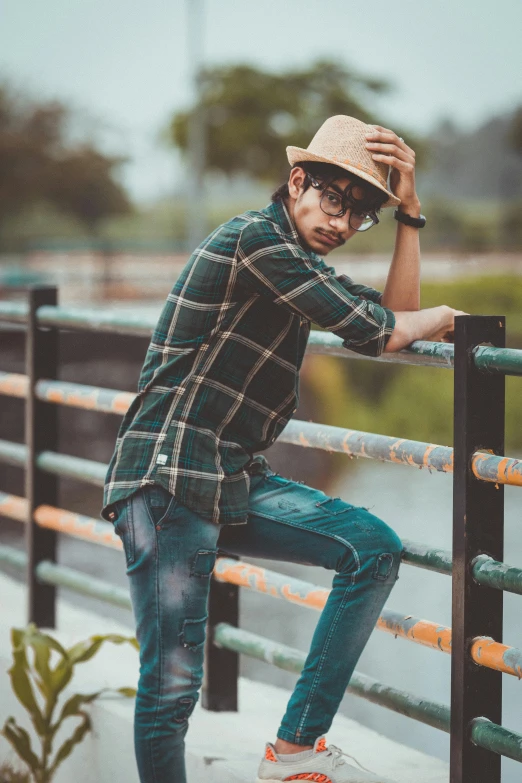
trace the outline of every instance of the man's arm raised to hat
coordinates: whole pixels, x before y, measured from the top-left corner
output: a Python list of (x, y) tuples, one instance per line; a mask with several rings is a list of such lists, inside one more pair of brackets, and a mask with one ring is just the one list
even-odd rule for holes
[[(444, 305), (424, 310), (420, 310), (420, 256), (419, 229), (398, 222), (394, 252), (381, 302), (382, 306), (392, 310), (395, 316), (395, 327), (384, 349), (385, 353), (401, 350), (416, 340), (451, 341), (455, 316), (464, 313)], [(394, 132), (381, 126), (375, 126), (375, 131), (367, 136), (367, 146), (375, 160), (391, 166), (390, 184), (392, 191), (401, 201), (399, 209), (413, 217), (420, 216), (420, 204), (415, 185), (415, 152)]]
[[(382, 298), (382, 305), (396, 312), (420, 310), (420, 258), (419, 229), (397, 222), (397, 228), (394, 252)], [(375, 126), (375, 131), (367, 136), (367, 147), (376, 161), (390, 165), (391, 169), (390, 184), (392, 192), (402, 201), (398, 209), (414, 217), (420, 216), (420, 201), (416, 193), (415, 180), (415, 152), (394, 132), (381, 126)]]

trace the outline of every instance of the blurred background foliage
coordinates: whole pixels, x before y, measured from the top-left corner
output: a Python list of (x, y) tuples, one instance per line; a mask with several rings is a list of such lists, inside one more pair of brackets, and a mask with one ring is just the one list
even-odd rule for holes
[[(366, 106), (373, 95), (389, 91), (391, 87), (387, 81), (363, 77), (337, 61), (320, 60), (307, 68), (278, 74), (267, 72), (245, 65), (218, 67), (203, 71), (201, 75), (201, 104), (207, 127), (207, 170), (231, 176), (241, 174), (272, 184), (285, 180), (288, 174), (285, 149), (289, 145), (306, 148), (314, 134), (326, 117), (341, 114), (355, 116), (366, 123), (378, 123), (377, 119)], [(186, 154), (188, 147), (188, 131), (191, 112), (182, 112), (174, 115), (171, 128), (172, 142)], [(419, 140), (415, 140), (418, 149), (422, 146)]]
[[(0, 250), (19, 252), (50, 240), (101, 240), (149, 243), (152, 252), (156, 242), (170, 242), (173, 247), (186, 249), (186, 210), (200, 205), (187, 204), (187, 186), (182, 180), (170, 197), (146, 204), (133, 204), (121, 183), (120, 170), (126, 159), (105, 154), (92, 140), (73, 144), (69, 130), (75, 113), (61, 102), (41, 102), (19, 93), (6, 84), (0, 85)], [(386, 118), (373, 114), (373, 98), (394, 88), (384, 79), (367, 78), (339, 61), (318, 60), (307, 67), (278, 73), (244, 64), (213, 67), (201, 73), (201, 106), (206, 122), (206, 208), (208, 230), (241, 211), (266, 205), (274, 188), (288, 175), (285, 151), (287, 144), (305, 147), (326, 116), (344, 112), (368, 121), (386, 125)], [(430, 135), (420, 138), (405, 127), (393, 127), (418, 153), (418, 189), (429, 221), (423, 235), (423, 249), (476, 253), (494, 250), (519, 251), (522, 247), (522, 106), (506, 115), (493, 117), (471, 132), (463, 131), (445, 118)], [(353, 251), (359, 253), (388, 252), (396, 228), (387, 210), (379, 229), (353, 241)], [(175, 113), (167, 128), (157, 129), (162, 141), (183, 157), (187, 154), (187, 136), (191, 110)]]
[[(452, 446), (453, 432), (453, 372), (437, 368), (394, 365), (361, 360), (352, 361), (319, 355), (306, 357), (306, 383), (311, 384), (320, 402), (320, 420), (328, 424)], [(520, 348), (522, 341), (522, 277), (501, 275), (440, 282), (424, 283), (422, 287), (422, 307), (431, 307), (445, 302), (472, 314), (505, 314), (509, 346)], [(507, 377), (506, 382), (506, 453), (519, 452), (522, 448), (522, 431), (519, 424), (520, 379)]]
[(0, 248), (7, 235), (13, 241), (23, 238), (18, 221), (22, 216), (22, 225), (32, 214), (37, 223), (43, 213), (48, 232), (60, 232), (63, 219), (73, 219), (77, 233), (96, 236), (103, 221), (114, 216), (131, 212), (130, 199), (115, 177), (115, 171), (124, 159), (105, 155), (88, 143), (74, 144), (68, 137), (71, 114), (64, 104), (55, 101), (39, 103), (31, 100), (3, 84), (0, 88)]

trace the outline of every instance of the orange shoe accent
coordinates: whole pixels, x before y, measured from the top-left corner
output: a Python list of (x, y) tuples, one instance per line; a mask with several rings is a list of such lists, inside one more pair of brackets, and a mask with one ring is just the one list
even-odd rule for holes
[(277, 762), (277, 759), (271, 747), (267, 746), (265, 755), (265, 759), (272, 762)]
[(315, 783), (332, 783), (331, 779), (326, 775), (322, 773), (316, 773), (310, 772), (308, 773), (302, 773), (287, 777), (283, 781), (283, 783), (286, 781), (303, 780), (308, 781), (312, 781)]
[(316, 748), (316, 752), (318, 753), (323, 752), (327, 750), (326, 740), (323, 736), (319, 742)]

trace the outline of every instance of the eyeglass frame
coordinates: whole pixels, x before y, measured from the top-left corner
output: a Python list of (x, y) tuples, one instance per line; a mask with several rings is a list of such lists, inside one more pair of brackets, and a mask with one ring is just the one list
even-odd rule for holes
[(338, 213), (334, 214), (329, 213), (323, 208), (322, 203), (323, 198), (326, 192), (331, 186), (332, 182), (323, 183), (305, 171), (305, 177), (313, 188), (321, 192), (319, 205), (323, 213), (331, 217), (341, 217), (345, 215), (350, 208), (349, 226), (354, 230), (362, 233), (369, 230), (380, 222), (376, 212), (372, 210), (367, 210), (366, 213), (372, 220), (372, 224), (366, 228), (362, 229), (351, 225), (351, 214), (359, 214), (352, 211), (354, 204), (352, 199), (350, 204), (350, 196), (346, 193), (357, 183), (353, 183), (347, 187), (343, 193), (336, 193), (341, 199), (341, 205), (345, 204)]

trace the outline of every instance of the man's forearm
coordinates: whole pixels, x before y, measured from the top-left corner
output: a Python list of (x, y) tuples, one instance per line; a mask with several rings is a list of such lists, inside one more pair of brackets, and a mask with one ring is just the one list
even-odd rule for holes
[[(397, 222), (397, 231), (394, 252), (382, 298), (382, 305), (396, 312), (415, 311), (420, 309), (420, 256), (419, 229)], [(414, 204), (401, 206), (404, 212), (418, 218), (420, 214), (420, 202)]]
[(437, 306), (437, 307), (416, 311), (395, 312), (396, 325), (385, 348), (385, 352), (393, 352), (401, 350), (416, 340), (427, 339), (438, 332), (442, 332), (446, 329), (451, 330), (453, 326), (454, 315), (462, 313), (445, 306)]

